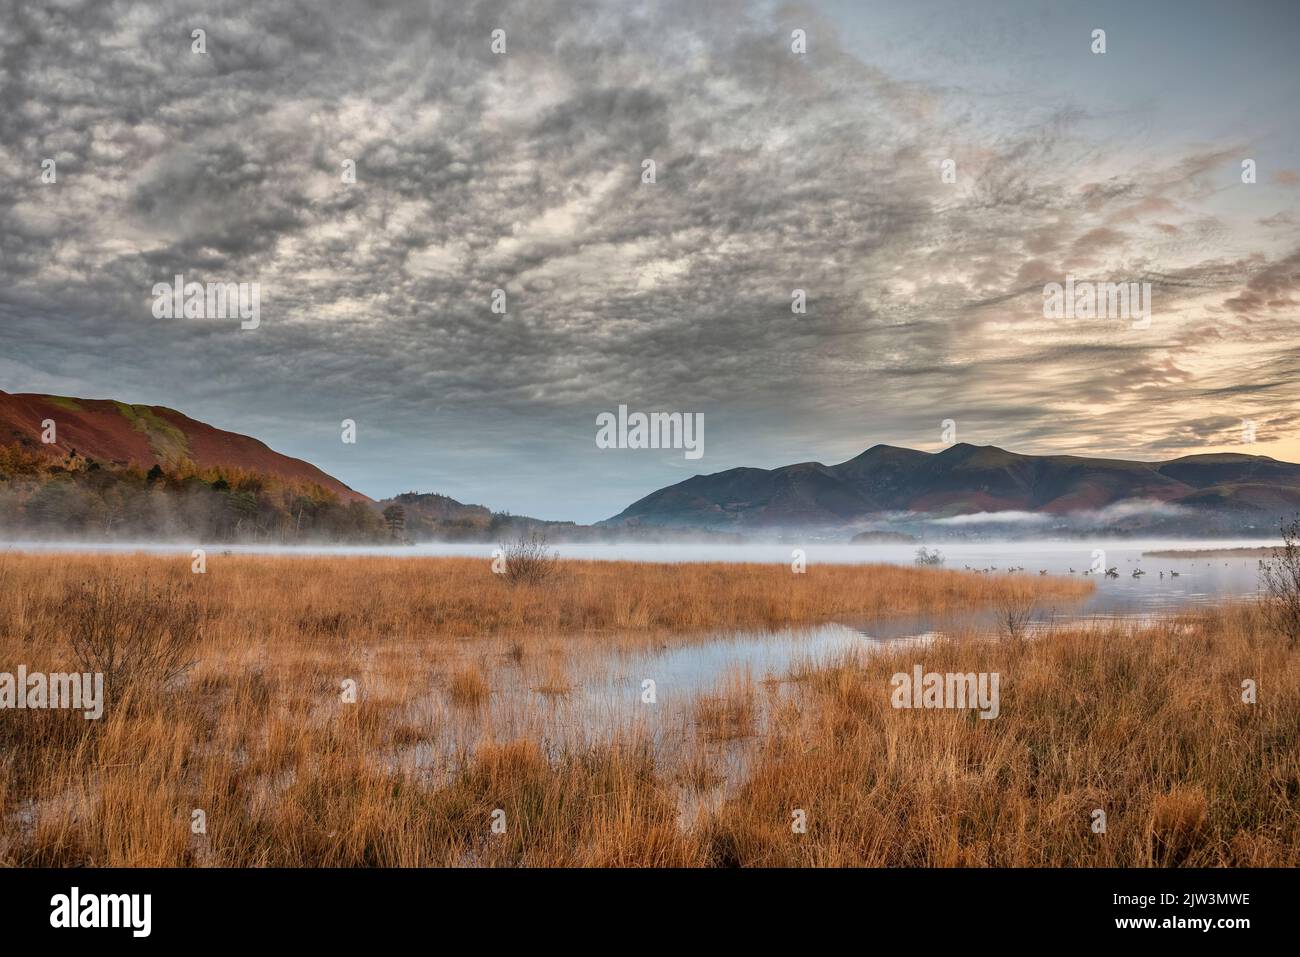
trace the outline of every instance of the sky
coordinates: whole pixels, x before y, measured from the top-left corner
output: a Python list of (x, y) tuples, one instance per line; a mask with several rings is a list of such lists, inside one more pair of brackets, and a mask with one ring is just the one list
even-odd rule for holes
[[(1019, 451), (1156, 459), (1215, 450), (1300, 459), (1300, 123), (1300, 4), (1257, 0), (1105, 3), (949, 0), (789, 4), (718, 2), (164, 2), (0, 0), (0, 389), (164, 405), (310, 461), (375, 499), (415, 489), (544, 519), (602, 520), (661, 486), (734, 467), (844, 461), (878, 442), (936, 451), (955, 440)], [(703, 452), (597, 447), (597, 416), (620, 408), (703, 415)], [(225, 317), (157, 318), (153, 288), (179, 273), (189, 282), (258, 284), (258, 328)], [(1079, 281), (1151, 283), (1151, 320), (1044, 316), (1044, 286)]]

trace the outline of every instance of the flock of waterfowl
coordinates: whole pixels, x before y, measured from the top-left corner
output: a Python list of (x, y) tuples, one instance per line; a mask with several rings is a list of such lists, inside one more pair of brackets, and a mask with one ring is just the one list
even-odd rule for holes
[[(965, 570), (983, 574), (991, 573), (999, 570), (996, 565), (983, 568), (975, 568), (966, 563)], [(1104, 569), (1104, 578), (1119, 578), (1117, 565)], [(1171, 577), (1180, 577), (1181, 572), (1170, 570), (1159, 572), (1159, 576), (1162, 580), (1167, 574)], [(1025, 572), (1024, 566), (1012, 566), (1005, 569), (1007, 573)], [(1139, 578), (1147, 574), (1142, 568), (1135, 568), (1130, 577)], [(1038, 573), (1043, 577), (1049, 574), (1048, 569), (1040, 569)], [(1093, 569), (1086, 569), (1081, 572), (1085, 576), (1093, 574)], [(1075, 568), (1069, 567), (1069, 574), (1079, 574)]]

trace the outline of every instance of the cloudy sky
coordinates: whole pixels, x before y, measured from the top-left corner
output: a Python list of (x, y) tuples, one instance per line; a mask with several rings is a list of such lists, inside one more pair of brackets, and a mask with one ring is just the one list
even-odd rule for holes
[[(604, 519), (648, 492), (699, 472), (806, 461), (840, 462), (879, 442), (939, 450), (942, 419), (955, 420), (958, 440), (1028, 451), (1159, 458), (1206, 450), (1245, 450), (1300, 461), (1300, 123), (1300, 6), (1292, 2), (1062, 2), (894, 0), (805, 4), (569, 0), (203, 3), (0, 0), (0, 388), (162, 404), (308, 459), (374, 498), (415, 489), (545, 518)], [(596, 415), (623, 404), (634, 410), (704, 412), (704, 453), (596, 448)], [(1152, 322), (1043, 318), (1043, 285), (1066, 278), (1152, 283)], [(180, 272), (190, 282), (259, 282), (262, 322), (154, 318), (152, 287)], [(340, 441), (342, 419), (357, 421), (356, 445)], [(793, 289), (806, 290), (807, 314), (791, 314)], [(1242, 448), (1242, 420), (1255, 423), (1257, 443)], [(506, 314), (491, 311), (493, 289), (506, 291)], [(792, 30), (806, 31), (806, 53), (792, 52)], [(54, 159), (57, 182), (42, 182), (42, 160)], [(1105, 29), (1106, 53), (1092, 53), (1094, 29)], [(1241, 182), (1245, 159), (1255, 160), (1256, 183)], [(642, 183), (643, 160), (655, 160), (655, 183)], [(193, 30), (205, 30), (206, 53), (193, 52)]]

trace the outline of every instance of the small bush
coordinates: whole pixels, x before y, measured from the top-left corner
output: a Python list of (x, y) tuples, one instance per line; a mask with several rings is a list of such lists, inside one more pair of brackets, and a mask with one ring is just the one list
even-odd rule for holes
[(1260, 574), (1264, 592), (1263, 605), (1269, 625), (1287, 640), (1289, 646), (1294, 648), (1300, 637), (1300, 514), (1285, 522), (1280, 526), (1284, 544), (1274, 552), (1274, 559), (1260, 562)]
[(1004, 637), (1015, 640), (1023, 638), (1028, 624), (1035, 610), (1035, 601), (1032, 593), (1027, 591), (1009, 591), (996, 601), (996, 619), (999, 630)]
[(505, 559), (506, 577), (513, 584), (543, 584), (555, 578), (559, 569), (559, 561), (558, 554), (549, 549), (546, 537), (536, 532), (526, 536), (522, 535), (512, 543), (502, 547)]
[(83, 671), (104, 673), (106, 685), (118, 690), (144, 685), (162, 686), (183, 674), (193, 663), (192, 653), (200, 634), (202, 615), (194, 596), (178, 585), (129, 584), (113, 577), (84, 581), (65, 597), (66, 625), (71, 646)]

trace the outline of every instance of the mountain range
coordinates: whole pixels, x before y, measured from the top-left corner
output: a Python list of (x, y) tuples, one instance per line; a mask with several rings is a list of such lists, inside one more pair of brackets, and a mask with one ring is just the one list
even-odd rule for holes
[(854, 528), (877, 521), (895, 525), (924, 522), (955, 528), (1105, 524), (1137, 526), (1187, 526), (1192, 532), (1273, 525), (1279, 515), (1300, 509), (1300, 466), (1263, 456), (1231, 453), (1200, 454), (1153, 462), (1060, 455), (1025, 455), (994, 447), (959, 443), (936, 453), (878, 444), (839, 466), (808, 462), (773, 469), (739, 468), (697, 476), (648, 494), (602, 524), (626, 527), (644, 525), (754, 531), (790, 528)]
[(594, 527), (513, 517), (432, 493), (408, 493), (376, 502), (308, 462), (276, 452), (257, 439), (202, 423), (170, 408), (121, 401), (0, 392), (0, 446), (39, 456), (58, 471), (98, 467), (172, 470), (181, 462), (200, 468), (237, 469), (299, 485), (316, 486), (345, 506), (357, 504), (376, 511), (400, 505), (413, 538), (494, 535), (505, 526), (538, 528), (572, 540), (606, 540), (622, 534), (640, 539), (689, 533), (755, 535), (792, 530), (822, 530), (831, 535), (856, 533), (880, 540), (912, 534), (982, 535), (1096, 530), (1194, 535), (1273, 531), (1280, 516), (1300, 511), (1300, 465), (1255, 455), (1231, 453), (1199, 454), (1152, 462), (1059, 455), (1025, 455), (994, 447), (960, 443), (934, 453), (880, 444), (837, 466), (808, 462), (771, 469), (737, 468), (691, 478), (651, 493)]

